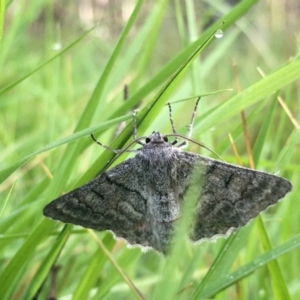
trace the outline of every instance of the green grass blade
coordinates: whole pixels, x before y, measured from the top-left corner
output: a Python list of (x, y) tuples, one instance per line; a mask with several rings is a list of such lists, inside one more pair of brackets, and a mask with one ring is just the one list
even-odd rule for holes
[(224, 31), (233, 24), (255, 4), (258, 0), (245, 0), (240, 3), (233, 8), (230, 12), (223, 17), (219, 19), (217, 24), (214, 24), (210, 27), (195, 41), (182, 50), (180, 53), (173, 58), (152, 78), (139, 90), (131, 96), (121, 108), (116, 110), (114, 114), (111, 117), (113, 118), (129, 110), (133, 107), (142, 99), (157, 87), (161, 85), (161, 83), (165, 81), (181, 66), (183, 61), (186, 61), (189, 57), (200, 45), (204, 44), (208, 37), (212, 36), (222, 23), (222, 28)]
[(265, 117), (264, 118), (262, 126), (261, 125), (260, 130), (253, 147), (253, 158), (255, 167), (257, 168), (257, 167), (262, 151), (270, 126), (272, 119), (273, 117), (274, 119), (274, 115), (276, 104), (276, 96), (272, 97), (272, 101)]
[(16, 286), (18, 286), (18, 282), (15, 282), (14, 278), (16, 277), (18, 278), (23, 272), (23, 268), (28, 262), (31, 259), (36, 247), (46, 236), (50, 234), (53, 226), (51, 221), (44, 219), (42, 223), (38, 225), (32, 233), (9, 262), (0, 276), (0, 283), (1, 281), (0, 290), (0, 298), (4, 300), (10, 299), (10, 293), (16, 290)]
[[(87, 299), (90, 292), (93, 287), (98, 285), (97, 284), (98, 278), (97, 274), (103, 269), (104, 265), (107, 260), (106, 258), (101, 251), (100, 252), (98, 248), (97, 249), (94, 254), (90, 261), (88, 266), (75, 291), (73, 296), (73, 300), (76, 300)], [(105, 240), (104, 238), (103, 243), (105, 243), (108, 250), (111, 250), (115, 242), (111, 235), (106, 235)]]
[(76, 127), (75, 132), (82, 129), (90, 124), (91, 120), (91, 116), (93, 116), (96, 110), (96, 108), (99, 104), (99, 98), (101, 101), (101, 97), (110, 73), (116, 61), (119, 56), (124, 43), (129, 33), (129, 32), (137, 18), (139, 11), (144, 1), (145, 0), (138, 0), (130, 17), (117, 43), (113, 52), (110, 57), (104, 70), (99, 79), (93, 92), (83, 113)]
[(33, 299), (43, 284), (46, 278), (50, 273), (50, 270), (54, 264), (64, 245), (70, 233), (72, 226), (68, 225), (65, 225), (63, 230), (60, 233), (57, 238), (55, 242), (49, 251), (43, 262), (43, 263), (35, 274), (35, 275), (30, 282), (30, 283), (27, 287), (26, 292), (24, 298), (27, 299)]
[(259, 81), (244, 90), (238, 94), (229, 99), (217, 107), (207, 112), (197, 120), (197, 124), (194, 129), (194, 132), (204, 132), (212, 127), (233, 116), (241, 111), (263, 99), (265, 97), (269, 96), (273, 92), (284, 87), (294, 81), (300, 77), (300, 60), (296, 61), (293, 61)]
[(92, 31), (98, 26), (96, 25), (89, 30), (87, 31), (61, 51), (54, 56), (49, 59), (36, 68), (25, 75), (14, 82), (10, 84), (6, 87), (0, 90), (0, 96), (5, 93), (12, 89), (31, 76), (43, 68), (47, 65), (52, 62), (56, 59), (60, 57), (65, 53), (68, 51), (78, 43)]
[(279, 246), (274, 248), (270, 251), (263, 254), (259, 256), (249, 263), (241, 267), (235, 271), (221, 278), (211, 286), (206, 288), (201, 295), (199, 299), (206, 299), (212, 297), (221, 291), (245, 277), (249, 275), (259, 268), (264, 266), (275, 259), (296, 248), (300, 246), (300, 235), (293, 236), (293, 238)]
[(274, 168), (274, 172), (282, 171), (284, 167), (290, 159), (294, 151), (296, 146), (299, 141), (299, 130), (295, 129), (294, 129), (288, 137), (286, 142), (284, 146), (282, 148), (277, 158), (276, 164), (275, 164)]
[(0, 172), (0, 183), (2, 182), (15, 171), (30, 160), (30, 159), (39, 154), (60, 146), (70, 142), (75, 141), (80, 138), (92, 133), (98, 132), (99, 131), (103, 131), (107, 129), (113, 125), (120, 123), (133, 117), (130, 115), (126, 116), (120, 117), (113, 120), (107, 121), (102, 123), (98, 125), (95, 125), (77, 132), (67, 137), (61, 139), (52, 143), (33, 153), (21, 159), (9, 167), (5, 169)]
[(241, 229), (237, 232), (232, 233), (227, 239), (224, 243), (223, 247), (219, 252), (216, 258), (212, 264), (209, 270), (203, 279), (200, 284), (196, 289), (195, 293), (193, 294), (192, 299), (198, 299), (207, 285), (211, 284), (217, 280), (222, 276), (228, 274), (232, 265), (236, 259), (237, 254), (244, 246), (246, 242), (250, 232), (253, 226), (248, 226)]
[[(281, 271), (277, 260), (272, 260), (267, 266), (269, 270), (271, 277), (271, 282), (273, 291), (274, 299), (291, 299)], [(262, 125), (254, 147), (253, 155), (255, 166), (257, 165), (259, 156), (262, 151), (263, 146), (265, 143), (267, 134), (275, 111), (275, 107), (277, 103), (276, 99), (277, 97), (277, 92), (272, 99), (271, 106), (264, 120)], [(260, 236), (261, 242), (265, 251), (272, 251), (272, 246), (266, 229), (263, 220), (261, 216), (256, 219)]]
[[(274, 298), (275, 299), (279, 300), (284, 299), (291, 299), (291, 298), (286, 285), (284, 279), (283, 275), (281, 271), (278, 263), (276, 259), (275, 259), (271, 261), (270, 261), (267, 266), (271, 276), (271, 280)], [(257, 220), (261, 242), (265, 251), (268, 252), (272, 251), (272, 248), (271, 243), (266, 230), (261, 216), (258, 216)]]

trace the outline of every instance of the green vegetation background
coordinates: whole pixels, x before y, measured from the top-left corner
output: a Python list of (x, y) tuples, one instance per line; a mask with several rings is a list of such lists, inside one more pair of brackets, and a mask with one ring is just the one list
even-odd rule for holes
[[(224, 1), (196, 1), (186, 0), (65, 2), (55, 1), (0, 1), (0, 65), (1, 69), (0, 94), (0, 148), (1, 152), (0, 173), (0, 299), (45, 299), (50, 296), (66, 299), (209, 299), (300, 299), (299, 263), (300, 259), (299, 184), (300, 180), (299, 127), (299, 78), (300, 74), (299, 49), (299, 17), (300, 5), (297, 0), (285, 2), (244, 0), (235, 5), (230, 5)], [(42, 215), (43, 206), (58, 196), (90, 180), (105, 167), (115, 155), (92, 142), (89, 133), (94, 132), (98, 139), (116, 149), (121, 148), (131, 139), (131, 110), (139, 107), (138, 135), (143, 136), (155, 130), (171, 133), (166, 103), (198, 95), (231, 88), (231, 92), (216, 93), (201, 99), (192, 137), (214, 150), (228, 162), (237, 163), (227, 134), (231, 133), (244, 166), (249, 166), (240, 112), (245, 112), (255, 168), (277, 174), (290, 180), (295, 188), (284, 200), (226, 239), (220, 238), (213, 242), (207, 240), (195, 246), (185, 238), (184, 221), (180, 228), (182, 235), (175, 245), (172, 254), (166, 258), (151, 250), (143, 252), (138, 248), (130, 248), (107, 232), (95, 232), (46, 219)], [(180, 133), (184, 134), (194, 106), (194, 100), (173, 104), (174, 122)], [(116, 124), (128, 119), (125, 129), (114, 139)], [(216, 39), (213, 34), (223, 21), (224, 38)], [(212, 154), (191, 144), (189, 150), (208, 156)], [(123, 102), (123, 88), (126, 83), (129, 87), (129, 100)], [(192, 64), (186, 64), (193, 53), (196, 58)], [(289, 109), (290, 115), (283, 108), (278, 99)], [(117, 163), (127, 158), (125, 154), (118, 158)], [(179, 68), (178, 77), (169, 81)], [(56, 277), (55, 289), (50, 281)]]

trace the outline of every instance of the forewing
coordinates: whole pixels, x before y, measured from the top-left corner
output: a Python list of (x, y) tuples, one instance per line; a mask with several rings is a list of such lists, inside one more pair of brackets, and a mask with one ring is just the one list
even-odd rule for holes
[[(188, 160), (193, 162), (189, 173), (196, 175), (201, 172), (201, 182), (198, 182), (201, 193), (197, 206), (194, 225), (191, 235), (191, 239), (195, 241), (204, 238), (209, 238), (219, 234), (226, 234), (230, 228), (237, 228), (243, 226), (251, 219), (255, 217), (262, 211), (282, 198), (292, 189), (291, 183), (284, 179), (270, 174), (236, 166), (207, 158), (191, 153), (183, 152), (183, 154)], [(188, 181), (193, 182), (192, 177)]]
[(89, 183), (66, 194), (49, 203), (44, 209), (44, 215), (56, 220), (98, 230), (112, 230), (116, 236), (124, 238), (131, 244), (140, 244), (148, 247), (147, 232), (145, 229), (146, 223), (145, 214), (146, 216), (146, 200), (143, 191), (144, 182), (143, 184), (144, 177), (139, 167), (134, 158), (129, 159), (97, 177)]

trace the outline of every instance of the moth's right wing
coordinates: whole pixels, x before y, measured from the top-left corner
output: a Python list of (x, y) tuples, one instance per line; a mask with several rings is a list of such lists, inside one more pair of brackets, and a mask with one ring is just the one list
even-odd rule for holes
[(131, 244), (139, 244), (145, 246), (152, 246), (149, 240), (149, 233), (146, 229), (146, 218), (147, 200), (143, 191), (144, 181), (143, 171), (134, 159), (129, 159), (97, 177), (90, 182), (58, 198), (47, 205), (44, 209), (44, 215), (56, 220), (98, 230), (112, 230), (116, 236), (126, 239)]

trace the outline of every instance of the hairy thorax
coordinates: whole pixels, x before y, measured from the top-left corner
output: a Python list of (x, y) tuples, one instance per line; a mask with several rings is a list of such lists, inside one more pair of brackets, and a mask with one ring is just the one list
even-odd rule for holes
[(147, 180), (150, 186), (154, 188), (157, 191), (163, 193), (168, 192), (174, 188), (174, 181), (176, 181), (176, 173), (177, 175), (176, 166), (177, 156), (178, 150), (169, 146), (170, 145), (164, 145), (163, 149), (161, 148), (161, 144), (156, 145), (151, 144), (149, 147), (145, 146), (137, 155), (140, 159), (140, 162), (143, 167), (144, 172), (145, 176), (147, 173)]

